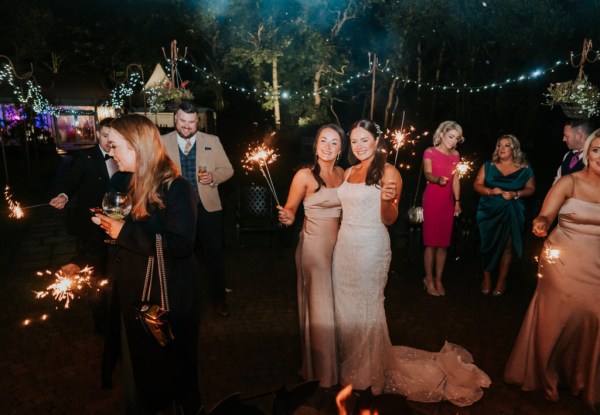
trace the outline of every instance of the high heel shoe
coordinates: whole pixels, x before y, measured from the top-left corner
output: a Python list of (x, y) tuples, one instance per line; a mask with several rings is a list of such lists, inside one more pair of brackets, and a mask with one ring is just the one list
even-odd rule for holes
[(435, 290), (435, 286), (432, 280), (429, 280), (428, 282), (427, 278), (425, 278), (421, 281), (423, 281), (425, 291), (430, 295), (434, 296), (438, 296), (440, 295), (436, 289)]
[(484, 277), (481, 283), (481, 290), (482, 294), (486, 296), (492, 292), (491, 285), (491, 279), (489, 278), (486, 279), (484, 274)]
[(441, 296), (445, 296), (445, 289), (441, 282), (436, 282), (436, 290), (440, 297)]
[(482, 282), (481, 289), (482, 294), (486, 296), (490, 294), (491, 290), (489, 287), (485, 288), (484, 289), (484, 285)]
[(495, 297), (499, 297), (503, 295), (506, 290), (506, 283), (503, 288), (500, 290), (496, 290), (492, 291), (492, 296)]

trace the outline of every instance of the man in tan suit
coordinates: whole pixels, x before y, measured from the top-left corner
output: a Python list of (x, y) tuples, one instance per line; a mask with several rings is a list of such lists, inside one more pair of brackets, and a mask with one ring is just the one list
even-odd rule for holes
[(211, 294), (214, 308), (219, 315), (226, 317), (229, 313), (225, 293), (225, 278), (223, 252), (222, 207), (218, 189), (218, 185), (226, 181), (232, 177), (234, 170), (217, 136), (203, 133), (198, 131), (198, 113), (197, 108), (191, 101), (183, 101), (175, 113), (175, 131), (161, 137), (169, 156), (181, 170), (182, 176), (186, 178), (197, 192), (198, 198), (198, 216), (196, 238), (196, 245), (201, 245), (210, 283)]

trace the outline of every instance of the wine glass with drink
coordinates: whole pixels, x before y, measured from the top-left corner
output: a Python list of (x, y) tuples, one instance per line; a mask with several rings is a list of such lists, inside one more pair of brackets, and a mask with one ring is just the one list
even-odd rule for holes
[[(123, 219), (130, 213), (132, 206), (131, 200), (128, 194), (120, 192), (108, 192), (103, 196), (102, 206), (103, 213), (108, 216), (112, 218), (119, 219)], [(105, 241), (105, 242), (113, 244), (115, 243), (114, 239), (110, 239)]]

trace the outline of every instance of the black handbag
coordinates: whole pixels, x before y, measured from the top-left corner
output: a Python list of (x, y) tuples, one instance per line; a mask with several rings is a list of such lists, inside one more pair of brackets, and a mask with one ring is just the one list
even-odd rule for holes
[(155, 257), (151, 256), (148, 259), (148, 263), (141, 301), (134, 307), (136, 314), (136, 319), (143, 332), (152, 339), (160, 346), (164, 347), (174, 339), (169, 318), (169, 302), (167, 289), (162, 240), (161, 234), (156, 234), (156, 261), (158, 270), (161, 304), (154, 304), (150, 302), (150, 296), (152, 285)]

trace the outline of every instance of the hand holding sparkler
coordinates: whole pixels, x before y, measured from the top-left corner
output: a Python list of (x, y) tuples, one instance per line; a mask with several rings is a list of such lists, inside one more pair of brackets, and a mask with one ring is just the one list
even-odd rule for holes
[(277, 205), (276, 207), (278, 210), (278, 218), (279, 222), (287, 226), (288, 226), (292, 225), (295, 219), (295, 216), (292, 211), (281, 206)]
[(542, 216), (538, 216), (533, 220), (533, 224), (532, 229), (533, 234), (539, 237), (546, 237), (547, 235), (547, 231), (550, 225), (549, 221), (546, 217)]
[(68, 199), (65, 194), (61, 193), (55, 197), (50, 200), (49, 205), (57, 209), (63, 209), (66, 205), (68, 201)]

